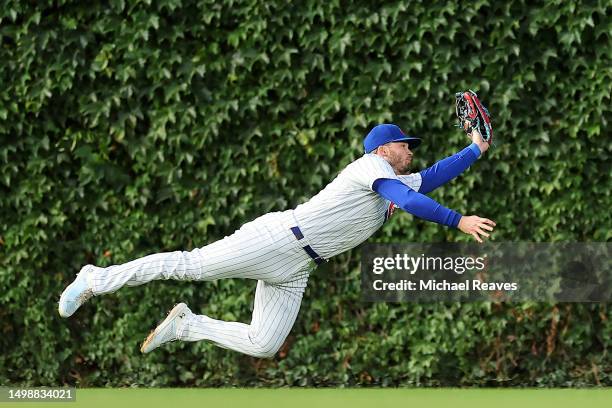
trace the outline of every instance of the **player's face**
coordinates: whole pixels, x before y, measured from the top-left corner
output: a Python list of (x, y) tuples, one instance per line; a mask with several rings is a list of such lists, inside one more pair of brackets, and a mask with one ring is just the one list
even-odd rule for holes
[(397, 174), (403, 174), (408, 170), (411, 163), (413, 154), (409, 148), (409, 144), (404, 142), (395, 142), (389, 144), (389, 157), (391, 166), (393, 167)]

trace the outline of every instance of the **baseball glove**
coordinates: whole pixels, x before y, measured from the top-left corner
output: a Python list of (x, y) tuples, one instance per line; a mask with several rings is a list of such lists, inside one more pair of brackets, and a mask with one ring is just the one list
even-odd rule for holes
[(468, 91), (456, 93), (456, 114), (459, 121), (459, 125), (470, 136), (474, 128), (478, 131), (485, 142), (491, 144), (493, 139), (493, 131), (488, 110), (482, 104), (474, 91), (468, 90)]

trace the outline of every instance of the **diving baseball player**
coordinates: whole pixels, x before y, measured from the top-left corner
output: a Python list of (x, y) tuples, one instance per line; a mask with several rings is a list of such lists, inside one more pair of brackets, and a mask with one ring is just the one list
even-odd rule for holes
[(457, 153), (418, 173), (406, 174), (413, 157), (413, 151), (421, 142), (420, 138), (406, 136), (395, 124), (382, 124), (373, 128), (364, 139), (365, 154), (345, 167), (326, 187), (308, 201), (291, 210), (269, 213), (245, 224), (231, 235), (203, 247), (192, 250), (153, 254), (124, 264), (104, 268), (88, 265), (82, 268), (74, 281), (62, 293), (59, 303), (59, 315), (69, 317), (91, 297), (111, 293), (125, 286), (134, 286), (161, 279), (210, 281), (225, 278), (247, 278), (257, 280), (253, 313), (250, 324), (217, 320), (205, 315), (194, 314), (185, 303), (176, 304), (167, 317), (144, 341), (140, 351), (147, 353), (168, 342), (209, 340), (219, 346), (257, 357), (271, 357), (279, 350), (295, 322), (310, 272), (318, 265), (341, 253), (357, 246), (377, 231), (398, 207), (420, 218), (460, 230), (480, 242), (493, 230), (495, 222), (478, 216), (462, 216), (425, 195), (456, 177), (478, 159), (489, 147), (477, 131), (470, 132), (473, 143)]

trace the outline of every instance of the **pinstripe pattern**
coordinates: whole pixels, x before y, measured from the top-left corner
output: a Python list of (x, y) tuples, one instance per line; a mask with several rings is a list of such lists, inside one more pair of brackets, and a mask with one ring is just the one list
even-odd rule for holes
[(97, 295), (113, 292), (125, 285), (134, 286), (160, 279), (192, 280), (207, 281), (225, 278), (246, 278), (262, 280), (271, 283), (283, 283), (293, 279), (296, 267), (310, 260), (286, 225), (295, 225), (290, 211), (279, 213), (269, 213), (244, 225), (233, 234), (206, 246), (189, 252), (181, 251), (154, 254), (123, 264), (98, 269), (93, 277), (93, 292)]
[(372, 184), (378, 178), (398, 179), (410, 187), (418, 191), (421, 183), (421, 177), (419, 173), (397, 176), (388, 162), (381, 157), (373, 154), (367, 154), (351, 163), (329, 184), (309, 201), (298, 206), (295, 210), (295, 216), (311, 247), (321, 256), (327, 259), (355, 247), (364, 241), (383, 225), (389, 202), (372, 190)]
[(183, 341), (190, 341), (209, 340), (219, 346), (241, 352), (253, 356), (263, 358), (272, 356), (279, 350), (290, 331), (296, 319), (305, 287), (308, 279), (308, 272), (306, 271), (293, 281), (281, 284), (269, 284), (260, 280), (257, 285), (252, 321), (248, 324), (216, 320), (204, 315), (191, 315), (184, 325), (182, 332), (178, 333), (178, 338)]
[(244, 225), (233, 234), (204, 247), (189, 252), (183, 251), (154, 254), (120, 265), (97, 269), (93, 277), (93, 290), (96, 295), (113, 292), (125, 285), (134, 286), (160, 279), (197, 280), (209, 281), (224, 278), (246, 278), (258, 280), (251, 324), (216, 320), (204, 315), (192, 315), (188, 317), (178, 338), (185, 341), (209, 340), (220, 346), (258, 357), (268, 357), (274, 355), (284, 342), (296, 319), (309, 275), (314, 267), (314, 262), (304, 251), (289, 228), (295, 225), (293, 210), (267, 214)]
[(422, 183), (421, 174), (419, 173), (411, 173), (413, 174), (405, 175), (399, 175), (397, 176), (400, 181), (416, 191), (419, 191)]

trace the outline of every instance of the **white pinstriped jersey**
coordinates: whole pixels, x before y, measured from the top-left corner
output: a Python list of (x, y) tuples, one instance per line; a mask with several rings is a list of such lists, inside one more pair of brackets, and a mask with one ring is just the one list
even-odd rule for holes
[(381, 178), (398, 179), (416, 191), (421, 187), (421, 177), (419, 173), (397, 176), (388, 162), (381, 157), (374, 154), (366, 154), (345, 167), (337, 177), (315, 196), (305, 203), (298, 205), (293, 212), (301, 230), (311, 246), (316, 251), (318, 255), (326, 259), (355, 247), (364, 241), (383, 225), (392, 204), (377, 193), (372, 188), (374, 181)]

